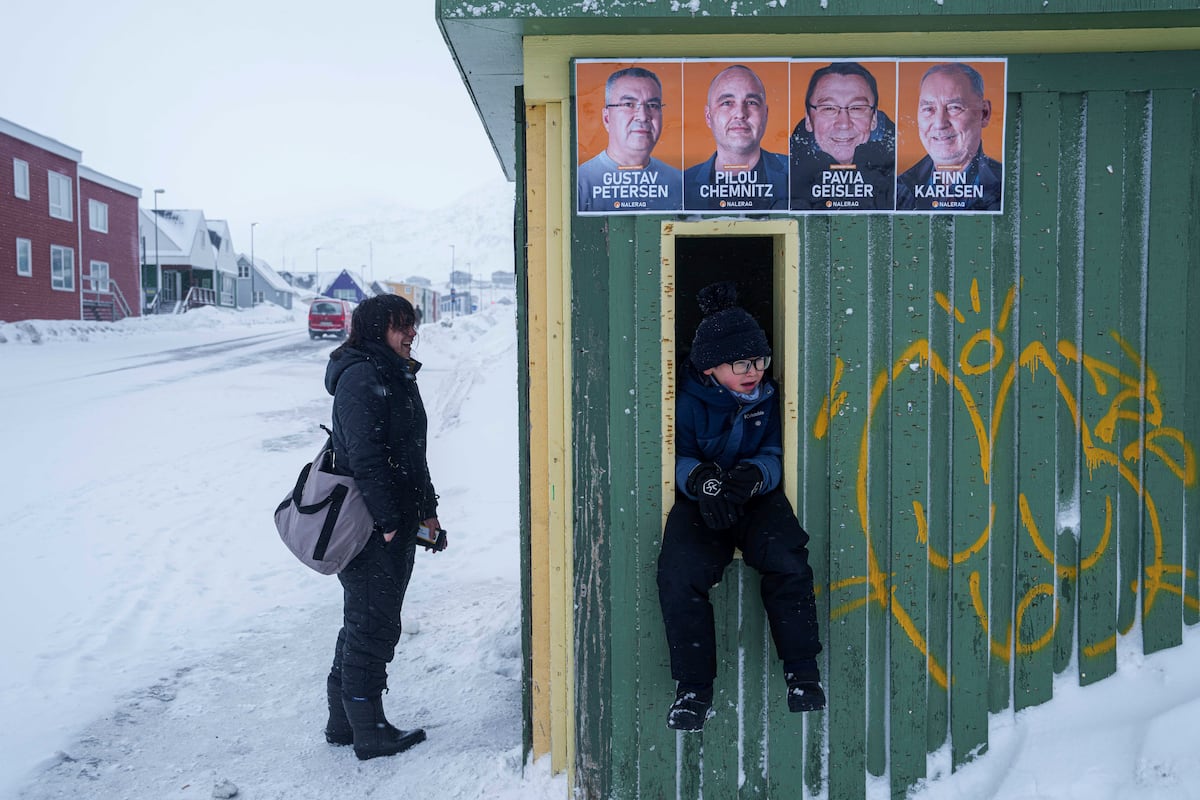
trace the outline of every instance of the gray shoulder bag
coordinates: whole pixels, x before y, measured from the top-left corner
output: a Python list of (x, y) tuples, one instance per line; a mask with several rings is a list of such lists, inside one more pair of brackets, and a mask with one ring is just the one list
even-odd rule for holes
[(329, 436), (312, 461), (304, 466), (293, 489), (277, 507), (274, 517), (282, 541), (300, 561), (321, 574), (339, 573), (364, 548), (372, 533), (374, 521), (352, 477), (335, 474), (326, 469), (327, 463), (332, 461), (332, 440)]

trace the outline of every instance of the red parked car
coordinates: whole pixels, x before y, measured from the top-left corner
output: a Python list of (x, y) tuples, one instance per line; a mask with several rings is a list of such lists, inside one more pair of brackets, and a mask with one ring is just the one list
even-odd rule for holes
[(308, 317), (308, 327), (310, 336), (313, 340), (327, 335), (333, 335), (340, 339), (344, 339), (350, 331), (353, 304), (346, 300), (322, 297), (313, 300), (310, 306)]

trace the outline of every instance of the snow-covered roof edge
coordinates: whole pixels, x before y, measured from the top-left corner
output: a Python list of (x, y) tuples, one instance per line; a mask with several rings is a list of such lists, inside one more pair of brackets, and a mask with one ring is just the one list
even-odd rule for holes
[(78, 174), (80, 178), (106, 187), (110, 189), (141, 199), (142, 194), (141, 188), (113, 178), (81, 164), (78, 168)]

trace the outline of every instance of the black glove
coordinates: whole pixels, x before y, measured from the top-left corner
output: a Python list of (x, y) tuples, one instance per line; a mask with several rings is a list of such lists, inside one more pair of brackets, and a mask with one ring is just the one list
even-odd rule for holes
[(741, 515), (741, 508), (726, 497), (722, 481), (722, 471), (716, 463), (700, 463), (688, 477), (688, 487), (692, 493), (697, 495), (699, 508), (703, 521), (710, 528), (716, 530), (726, 529), (735, 524)]
[(724, 475), (721, 482), (724, 490), (724, 495), (732, 502), (740, 506), (744, 504), (752, 497), (760, 493), (763, 486), (763, 475), (761, 471), (756, 465), (746, 462), (741, 462)]
[(703, 494), (703, 489), (708, 480), (716, 480), (719, 488), (722, 475), (722, 471), (719, 465), (713, 462), (705, 462), (697, 465), (688, 476), (686, 483), (687, 492), (691, 495), (699, 496)]

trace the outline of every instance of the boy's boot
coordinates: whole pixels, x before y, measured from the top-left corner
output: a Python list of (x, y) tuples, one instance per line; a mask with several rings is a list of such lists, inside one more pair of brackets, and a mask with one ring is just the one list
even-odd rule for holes
[(347, 717), (343, 702), (341, 684), (331, 676), (327, 676), (327, 694), (329, 717), (324, 731), (327, 742), (336, 745), (352, 745), (354, 740), (353, 730)]
[(406, 731), (397, 729), (388, 722), (384, 714), (381, 696), (368, 698), (343, 698), (345, 711), (353, 732), (353, 745), (356, 756), (361, 760), (397, 754), (427, 739), (425, 731), (419, 728)]
[(819, 674), (815, 669), (784, 673), (788, 688), (787, 699), (790, 712), (803, 712), (819, 710), (825, 708), (826, 704), (825, 695), (820, 683)]
[(706, 720), (715, 714), (712, 710), (713, 685), (691, 684), (679, 682), (676, 697), (669, 710), (667, 724), (670, 729), (684, 731), (700, 731)]

